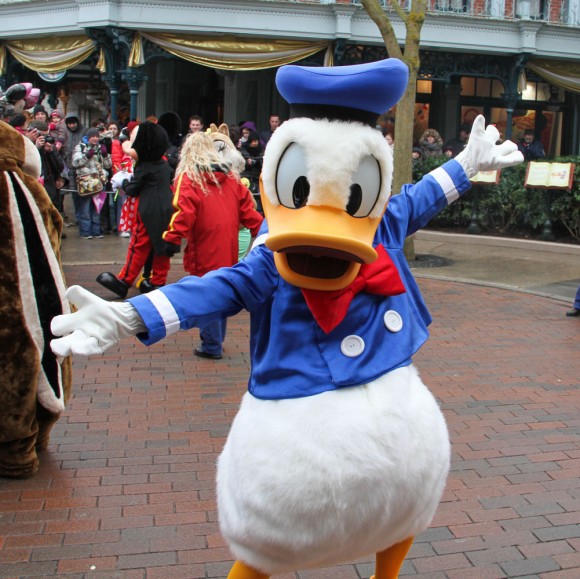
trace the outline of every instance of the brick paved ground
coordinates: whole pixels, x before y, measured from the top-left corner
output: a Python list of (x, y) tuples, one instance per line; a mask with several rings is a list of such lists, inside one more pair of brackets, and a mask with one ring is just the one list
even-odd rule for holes
[[(30, 481), (0, 481), (0, 578), (49, 577), (151, 579), (225, 577), (232, 561), (217, 527), (214, 497), (214, 466), (244, 389), (248, 370), (248, 316), (241, 314), (230, 322), (224, 361), (216, 362), (196, 360), (191, 354), (198, 333), (181, 334), (149, 349), (131, 340), (101, 357), (75, 360), (74, 398), (54, 430), (49, 450), (42, 455), (40, 473)], [(431, 529), (418, 537), (402, 570), (405, 576), (460, 579), (513, 577), (580, 578), (580, 321), (563, 317), (568, 305), (543, 297), (446, 281), (421, 279), (420, 284), (434, 317), (431, 339), (415, 359), (423, 378), (440, 400), (449, 424), (453, 448), (453, 466), (445, 494)], [(350, 579), (370, 577), (372, 566), (370, 560), (325, 570), (283, 575), (280, 579)], [(82, 283), (93, 290), (98, 266), (67, 267), (68, 283)]]

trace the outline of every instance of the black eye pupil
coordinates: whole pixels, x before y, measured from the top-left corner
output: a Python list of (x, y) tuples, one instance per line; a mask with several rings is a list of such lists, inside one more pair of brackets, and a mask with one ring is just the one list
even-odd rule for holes
[(292, 198), (295, 208), (299, 208), (305, 205), (307, 201), (310, 190), (310, 186), (308, 181), (305, 176), (300, 176), (294, 183), (292, 193)]
[(350, 195), (348, 203), (346, 209), (347, 213), (352, 216), (358, 211), (361, 205), (362, 201), (362, 190), (359, 184), (355, 183), (350, 186)]

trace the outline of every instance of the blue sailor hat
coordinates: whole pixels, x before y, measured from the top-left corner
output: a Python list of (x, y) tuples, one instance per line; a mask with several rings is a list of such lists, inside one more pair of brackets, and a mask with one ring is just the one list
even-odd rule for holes
[(375, 62), (355, 65), (332, 67), (307, 67), (292, 65), (283, 66), (277, 71), (276, 84), (279, 92), (290, 105), (290, 117), (325, 118), (348, 121), (356, 121), (375, 126), (377, 116), (387, 111), (397, 103), (405, 92), (408, 81), (408, 67), (399, 59), (391, 58)]

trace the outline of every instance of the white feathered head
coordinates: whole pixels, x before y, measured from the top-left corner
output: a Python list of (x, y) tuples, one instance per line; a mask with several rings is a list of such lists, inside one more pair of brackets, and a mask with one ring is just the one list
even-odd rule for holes
[(408, 77), (407, 67), (400, 60), (390, 59), (378, 63), (333, 68), (281, 67), (277, 77), (278, 89), (291, 105), (291, 119), (280, 126), (271, 137), (264, 157), (261, 185), (262, 202), (269, 227), (269, 236), (266, 244), (274, 253), (275, 262), (281, 276), (290, 283), (307, 289), (338, 290), (348, 286), (357, 275), (361, 264), (373, 262), (378, 257), (371, 243), (390, 196), (393, 168), (392, 151), (375, 125), (378, 115), (390, 109), (404, 93)]

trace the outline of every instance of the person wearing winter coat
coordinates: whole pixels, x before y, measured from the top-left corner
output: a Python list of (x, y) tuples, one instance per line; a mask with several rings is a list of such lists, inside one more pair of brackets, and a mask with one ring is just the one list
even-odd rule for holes
[(77, 191), (76, 176), (76, 171), (72, 162), (73, 153), (76, 147), (86, 135), (87, 130), (80, 122), (77, 113), (68, 113), (65, 118), (64, 144), (60, 151), (67, 169), (70, 182), (70, 187), (72, 191), (72, 197), (76, 221), (80, 224), (80, 218), (79, 214), (81, 205), (79, 196)]
[(123, 150), (131, 155), (136, 161), (132, 179), (123, 181), (122, 188), (128, 197), (139, 197), (137, 215), (127, 253), (125, 264), (117, 276), (109, 272), (100, 273), (96, 281), (120, 297), (125, 298), (129, 289), (138, 278), (145, 266), (151, 263), (150, 277), (143, 279), (139, 284), (140, 293), (145, 293), (164, 285), (170, 268), (170, 259), (165, 253), (165, 243), (162, 237), (163, 233), (167, 228), (173, 211), (172, 205), (171, 170), (167, 162), (163, 157), (169, 144), (167, 133), (163, 127), (147, 120), (133, 129), (130, 140), (123, 143)]
[(522, 139), (518, 144), (518, 149), (524, 156), (525, 161), (535, 161), (543, 159), (545, 156), (545, 152), (541, 141), (535, 139), (534, 131), (530, 129), (526, 129)]
[[(87, 130), (86, 141), (82, 141), (75, 147), (72, 157), (72, 165), (76, 172), (77, 187), (82, 176), (93, 174), (98, 174), (104, 183), (108, 178), (107, 170), (111, 169), (112, 165), (111, 157), (105, 145), (99, 142), (99, 131), (95, 127)], [(77, 216), (80, 237), (84, 239), (103, 238), (99, 212), (93, 201), (93, 195), (78, 196), (77, 206), (78, 210)]]
[(422, 133), (419, 143), (419, 147), (421, 150), (422, 158), (432, 157), (433, 156), (441, 156), (443, 153), (443, 140), (438, 132), (434, 129), (427, 129)]
[(50, 134), (47, 123), (40, 121), (33, 121), (29, 123), (29, 129), (37, 128), (37, 131), (31, 131), (28, 136), (35, 144), (40, 155), (41, 163), (41, 174), (40, 178), (43, 185), (51, 200), (62, 216), (64, 212), (62, 197), (56, 186), (56, 180), (61, 174), (64, 168), (64, 163), (61, 156), (56, 147), (56, 141)]
[(55, 145), (58, 151), (62, 148), (65, 142), (65, 137), (66, 127), (60, 111), (56, 109), (50, 112), (50, 117), (48, 125), (49, 129), (49, 133), (55, 140)]
[(257, 133), (257, 127), (253, 121), (245, 121), (239, 125), (240, 132), (240, 136), (235, 146), (241, 151), (242, 146), (246, 143), (249, 137), (250, 133), (255, 132)]
[(259, 190), (259, 180), (262, 169), (262, 163), (264, 154), (264, 150), (260, 142), (258, 132), (251, 132), (246, 142), (242, 144), (240, 151), (245, 161), (245, 169), (241, 172), (241, 177), (245, 177), (249, 180), (250, 184), (249, 188), (253, 195), (258, 207), (258, 211), (262, 212), (262, 208)]
[[(187, 137), (181, 149), (181, 159), (176, 171), (175, 190), (173, 201), (174, 212), (167, 230), (163, 235), (166, 245), (166, 253), (171, 256), (180, 251), (181, 239), (187, 239), (183, 260), (184, 269), (192, 275), (200, 276), (223, 267), (229, 267), (238, 262), (238, 236), (240, 224), (248, 228), (252, 236), (256, 236), (264, 218), (255, 210), (247, 188), (242, 184), (221, 155), (214, 147), (214, 141), (208, 133), (195, 133)], [(194, 349), (195, 356), (219, 360), (222, 356), (222, 346), (226, 330), (226, 319), (219, 319), (203, 325), (200, 329), (201, 347)]]

